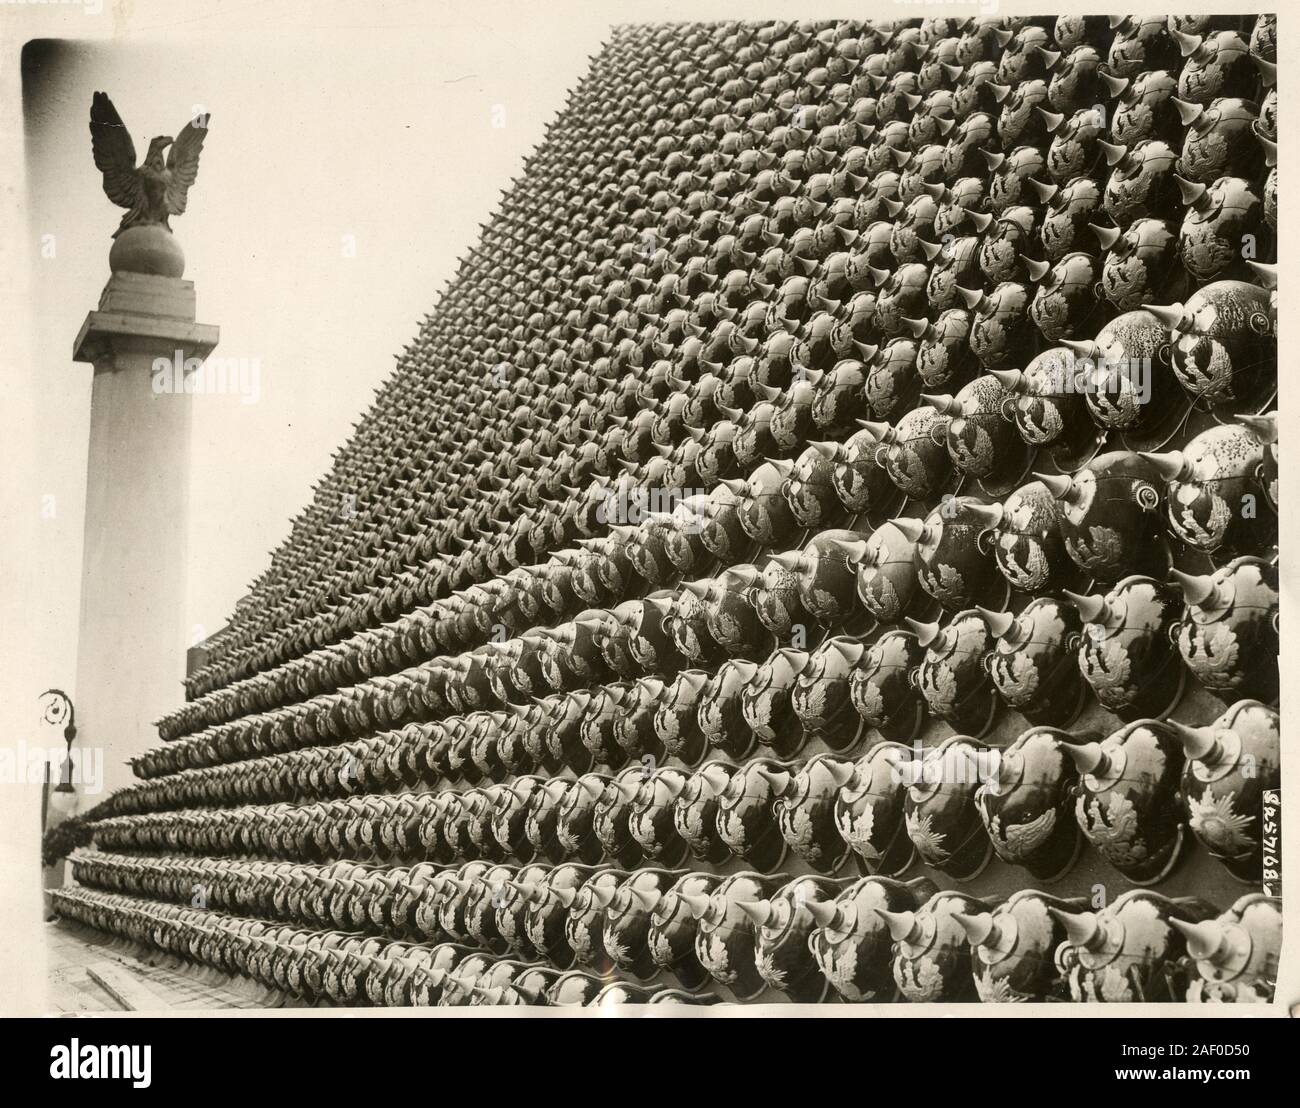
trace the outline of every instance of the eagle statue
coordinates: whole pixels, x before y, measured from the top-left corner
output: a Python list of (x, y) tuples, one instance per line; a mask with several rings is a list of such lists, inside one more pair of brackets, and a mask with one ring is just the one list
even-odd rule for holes
[[(94, 162), (103, 175), (103, 189), (110, 200), (127, 211), (113, 237), (134, 226), (160, 225), (170, 232), (169, 216), (185, 213), (188, 190), (196, 179), (199, 159), (207, 131), (207, 115), (186, 124), (175, 140), (169, 136), (153, 137), (143, 163), (137, 167), (134, 144), (113, 103), (104, 92), (94, 92), (90, 115), (90, 124)], [(164, 161), (164, 151), (171, 147)]]

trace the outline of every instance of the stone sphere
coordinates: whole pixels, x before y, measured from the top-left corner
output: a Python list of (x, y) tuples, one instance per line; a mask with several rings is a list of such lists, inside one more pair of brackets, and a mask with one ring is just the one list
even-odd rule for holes
[(159, 224), (131, 227), (120, 233), (114, 241), (109, 257), (110, 267), (113, 273), (125, 272), (179, 278), (183, 275), (185, 262), (184, 255), (173, 234)]

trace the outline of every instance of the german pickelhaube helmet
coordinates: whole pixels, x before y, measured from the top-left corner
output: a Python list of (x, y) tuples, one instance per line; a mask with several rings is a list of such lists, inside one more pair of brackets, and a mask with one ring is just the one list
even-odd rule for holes
[(981, 872), (992, 856), (992, 847), (974, 803), (974, 796), (991, 769), (988, 747), (963, 735), (954, 735), (900, 768), (900, 774), (908, 787), (905, 802), (905, 822), (908, 834), (921, 860), (960, 881), (970, 880)]
[(1051, 596), (1036, 597), (1018, 613), (983, 611), (983, 615), (997, 642), (984, 663), (1002, 700), (1033, 724), (1066, 726), (1079, 715), (1087, 699), (1087, 687), (1076, 661), (1083, 627), (1075, 608)]
[(911, 1002), (959, 1001), (978, 999), (971, 962), (972, 952), (959, 917), (985, 912), (988, 907), (984, 902), (956, 890), (935, 892), (917, 911), (895, 911), (880, 907), (873, 909), (886, 923), (894, 940), (893, 976), (900, 991)]
[(839, 883), (825, 877), (803, 876), (791, 880), (770, 897), (761, 900), (740, 902), (739, 906), (751, 919), (755, 927), (756, 968), (769, 986), (782, 992), (796, 1002), (820, 1002), (830, 989), (810, 950), (810, 937), (817, 924), (810, 905), (829, 902), (842, 888)]
[(828, 982), (845, 1000), (866, 1002), (891, 998), (897, 988), (892, 975), (893, 937), (886, 916), (878, 909), (897, 914), (916, 911), (938, 890), (929, 878), (922, 876), (906, 882), (879, 876), (869, 876), (856, 881), (832, 900), (809, 901), (807, 907), (817, 924), (808, 941), (809, 949)]
[(1189, 441), (1182, 451), (1144, 454), (1166, 481), (1168, 521), (1175, 536), (1197, 551), (1218, 556), (1245, 553), (1269, 547), (1276, 539), (1277, 518), (1269, 507), (1258, 503), (1256, 476), (1263, 462), (1263, 443), (1246, 427), (1235, 423), (1211, 427)]
[(1130, 449), (1141, 450), (1163, 445), (1175, 434), (1187, 415), (1188, 403), (1171, 368), (1172, 348), (1166, 328), (1149, 309), (1140, 309), (1116, 315), (1091, 341), (1065, 343), (1076, 353), (1076, 371), (1083, 376), (1080, 386), (1093, 419), (1103, 430), (1119, 432)]
[(1181, 598), (1174, 588), (1152, 578), (1136, 575), (1120, 580), (1105, 595), (1084, 596), (1066, 591), (1065, 596), (1078, 610), (1085, 624), (1079, 648), (1079, 665), (1100, 704), (1126, 720), (1162, 716), (1178, 702), (1187, 676), (1172, 637), (1181, 609)]
[(1110, 1003), (1172, 1001), (1183, 997), (1187, 983), (1183, 960), (1187, 950), (1182, 925), (1195, 925), (1213, 916), (1213, 908), (1205, 902), (1191, 897), (1172, 899), (1146, 889), (1129, 890), (1098, 912), (1050, 908), (1053, 915), (1065, 928), (1066, 940), (1056, 951), (1056, 967), (1068, 983), (1071, 998), (1077, 1002)]
[(1108, 583), (1133, 572), (1161, 577), (1169, 566), (1169, 553), (1160, 516), (1164, 487), (1160, 472), (1152, 462), (1130, 451), (1113, 451), (1098, 456), (1070, 475), (1035, 475), (1057, 500), (1060, 530), (1068, 555), (1085, 575)]
[(1241, 280), (1220, 280), (1196, 290), (1185, 304), (1145, 307), (1171, 331), (1172, 364), (1179, 381), (1191, 397), (1221, 415), (1254, 414), (1264, 410), (1276, 393), (1276, 323), (1268, 290)]
[(1191, 727), (1172, 721), (1167, 724), (1181, 739), (1186, 760), (1181, 789), (1191, 831), (1235, 878), (1251, 885), (1262, 878), (1265, 848), (1263, 839), (1265, 791), (1280, 789), (1280, 737), (1278, 713), (1257, 701), (1242, 700), (1232, 705), (1224, 714), (1204, 727)]
[(953, 914), (956, 921), (964, 930), (972, 950), (971, 964), (975, 987), (980, 999), (986, 1003), (1049, 1001), (1068, 999), (1067, 989), (1055, 965), (1055, 952), (1066, 941), (1067, 931), (1056, 913), (1081, 912), (1088, 902), (1080, 899), (1063, 899), (1030, 889), (1023, 889), (989, 911)]
[(1180, 779), (1185, 761), (1180, 739), (1174, 728), (1154, 720), (1140, 720), (1129, 724), (1100, 742), (1063, 746), (1081, 774), (1075, 812), (1079, 825), (1095, 850), (1134, 884), (1149, 885), (1160, 881), (1179, 861), (1186, 845), (1186, 834), (1178, 811)]
[(990, 496), (1004, 495), (1023, 478), (1031, 463), (1032, 447), (1008, 423), (1003, 414), (1003, 405), (1007, 398), (1006, 388), (994, 374), (985, 374), (966, 385), (954, 396), (945, 394), (923, 394), (921, 399), (946, 417), (945, 442), (954, 465), (959, 472), (978, 481), (981, 489)]
[(1195, 922), (1171, 919), (1171, 923), (1184, 937), (1188, 957), (1195, 963), (1196, 977), (1189, 982), (1185, 998), (1190, 1003), (1266, 1003), (1272, 1000), (1281, 950), (1281, 900), (1259, 893), (1249, 893), (1239, 899), (1228, 909), (1216, 917)]
[(1185, 616), (1175, 629), (1177, 643), (1185, 665), (1207, 689), (1226, 699), (1242, 696), (1274, 701), (1278, 692), (1278, 669), (1275, 662), (1280, 649), (1278, 571), (1276, 564), (1255, 556), (1243, 556), (1207, 575), (1192, 575), (1173, 571), (1186, 600)]
[[(1063, 347), (1054, 347), (1036, 356), (1022, 369), (993, 370), (992, 374), (1006, 390), (999, 406), (1004, 418), (1009, 417), (1025, 442), (1046, 452), (1061, 472), (1071, 472), (1089, 460), (1100, 446), (1104, 434), (1089, 419), (1084, 395), (1075, 385), (1074, 353)], [(988, 490), (992, 496), (1005, 495), (1010, 487)]]
[(1026, 868), (1037, 879), (1050, 882), (1059, 878), (1073, 865), (1081, 846), (1080, 828), (1072, 817), (1078, 779), (1075, 764), (1061, 740), (1078, 743), (1080, 738), (1049, 727), (1036, 727), (1025, 732), (1001, 752), (996, 773), (981, 784), (975, 794), (975, 804), (996, 853), (1003, 861)]

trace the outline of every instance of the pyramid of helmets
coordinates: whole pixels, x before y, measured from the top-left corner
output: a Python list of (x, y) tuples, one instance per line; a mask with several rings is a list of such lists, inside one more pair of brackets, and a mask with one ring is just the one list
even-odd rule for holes
[(1281, 936), (1275, 874), (1278, 715), (1274, 20), (1240, 16), (647, 25), (616, 28), (252, 590), (135, 771), (140, 780), (95, 810), (95, 848), (75, 855), (75, 886), (56, 895), (60, 915), (323, 1004), (369, 1005), (946, 1000), (1262, 1000), (1271, 998)]

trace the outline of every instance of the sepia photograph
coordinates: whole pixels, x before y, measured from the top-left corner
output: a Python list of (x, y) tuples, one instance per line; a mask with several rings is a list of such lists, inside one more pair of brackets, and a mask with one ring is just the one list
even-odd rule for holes
[[(1283, 946), (1283, 812), (1300, 771), (1284, 753), (1280, 441), (1279, 114), (1289, 22), (1245, 3), (1179, 16), (1007, 2), (719, 3), (160, 4), (0, 3), (6, 201), (5, 622), (2, 969), (8, 1015), (433, 1016), (1078, 1016), (1281, 1017), (1300, 1009), (1300, 971)], [(107, 1057), (57, 1026), (48, 1075), (150, 1083), (148, 1060)], [(1210, 1082), (1250, 1079), (1248, 1048), (1174, 1062)]]

